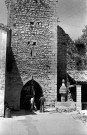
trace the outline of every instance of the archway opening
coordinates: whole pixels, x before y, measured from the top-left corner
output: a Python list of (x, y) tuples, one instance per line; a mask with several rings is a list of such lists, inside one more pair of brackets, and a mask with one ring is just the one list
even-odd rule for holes
[(20, 109), (24, 109), (29, 110), (30, 108), (30, 100), (33, 95), (35, 99), (35, 104), (38, 110), (40, 109), (40, 100), (39, 100), (42, 94), (43, 94), (41, 86), (34, 80), (33, 79), (29, 81), (23, 86), (21, 93), (20, 102)]

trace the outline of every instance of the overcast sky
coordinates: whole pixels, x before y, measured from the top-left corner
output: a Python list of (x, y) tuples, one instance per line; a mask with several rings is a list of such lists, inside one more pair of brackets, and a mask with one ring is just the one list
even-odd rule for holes
[[(57, 6), (57, 15), (58, 17), (60, 22), (57, 23), (64, 29), (67, 34), (69, 34), (72, 39), (76, 39), (77, 38), (82, 34), (82, 30), (87, 23), (87, 0), (59, 0)], [(0, 23), (7, 24), (7, 12), (4, 0), (0, 0)]]

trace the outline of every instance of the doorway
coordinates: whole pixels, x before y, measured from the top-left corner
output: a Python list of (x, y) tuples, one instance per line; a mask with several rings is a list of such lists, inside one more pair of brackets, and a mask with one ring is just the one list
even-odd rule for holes
[(82, 110), (87, 110), (87, 84), (82, 84), (82, 89), (81, 93), (82, 97), (81, 95), (82, 100), (81, 98), (82, 106)]
[(34, 80), (32, 79), (26, 83), (23, 87), (21, 92), (20, 103), (20, 109), (24, 109), (29, 110), (30, 108), (30, 100), (33, 95), (34, 95), (35, 100), (35, 104), (37, 108), (38, 111), (40, 108), (40, 101), (39, 100), (42, 94), (43, 94), (41, 86)]

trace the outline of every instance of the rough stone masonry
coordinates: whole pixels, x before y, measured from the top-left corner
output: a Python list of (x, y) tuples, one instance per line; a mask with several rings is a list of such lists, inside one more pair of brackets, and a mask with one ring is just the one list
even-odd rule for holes
[(45, 105), (48, 106), (54, 104), (55, 100), (57, 97), (57, 22), (55, 14), (56, 0), (9, 0), (5, 0), (8, 12), (8, 25), (10, 28), (10, 30), (8, 34), (7, 57), (6, 78), (6, 84), (5, 99), (9, 104), (9, 105), (15, 109), (20, 109), (20, 98), (22, 89), (25, 84), (33, 78), (41, 87), (44, 95), (46, 99), (46, 101)]

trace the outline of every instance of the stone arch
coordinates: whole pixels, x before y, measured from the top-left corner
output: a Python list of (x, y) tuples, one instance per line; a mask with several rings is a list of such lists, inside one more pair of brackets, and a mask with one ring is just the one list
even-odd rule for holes
[[(33, 95), (34, 95), (35, 99), (35, 104), (38, 110), (40, 109), (40, 101), (39, 100), (41, 96), (43, 93), (41, 86), (40, 87), (39, 83), (38, 83), (34, 80), (32, 79), (26, 83), (23, 87), (21, 91), (20, 100), (20, 109), (30, 109), (30, 100)], [(32, 88), (33, 85), (33, 90)]]

